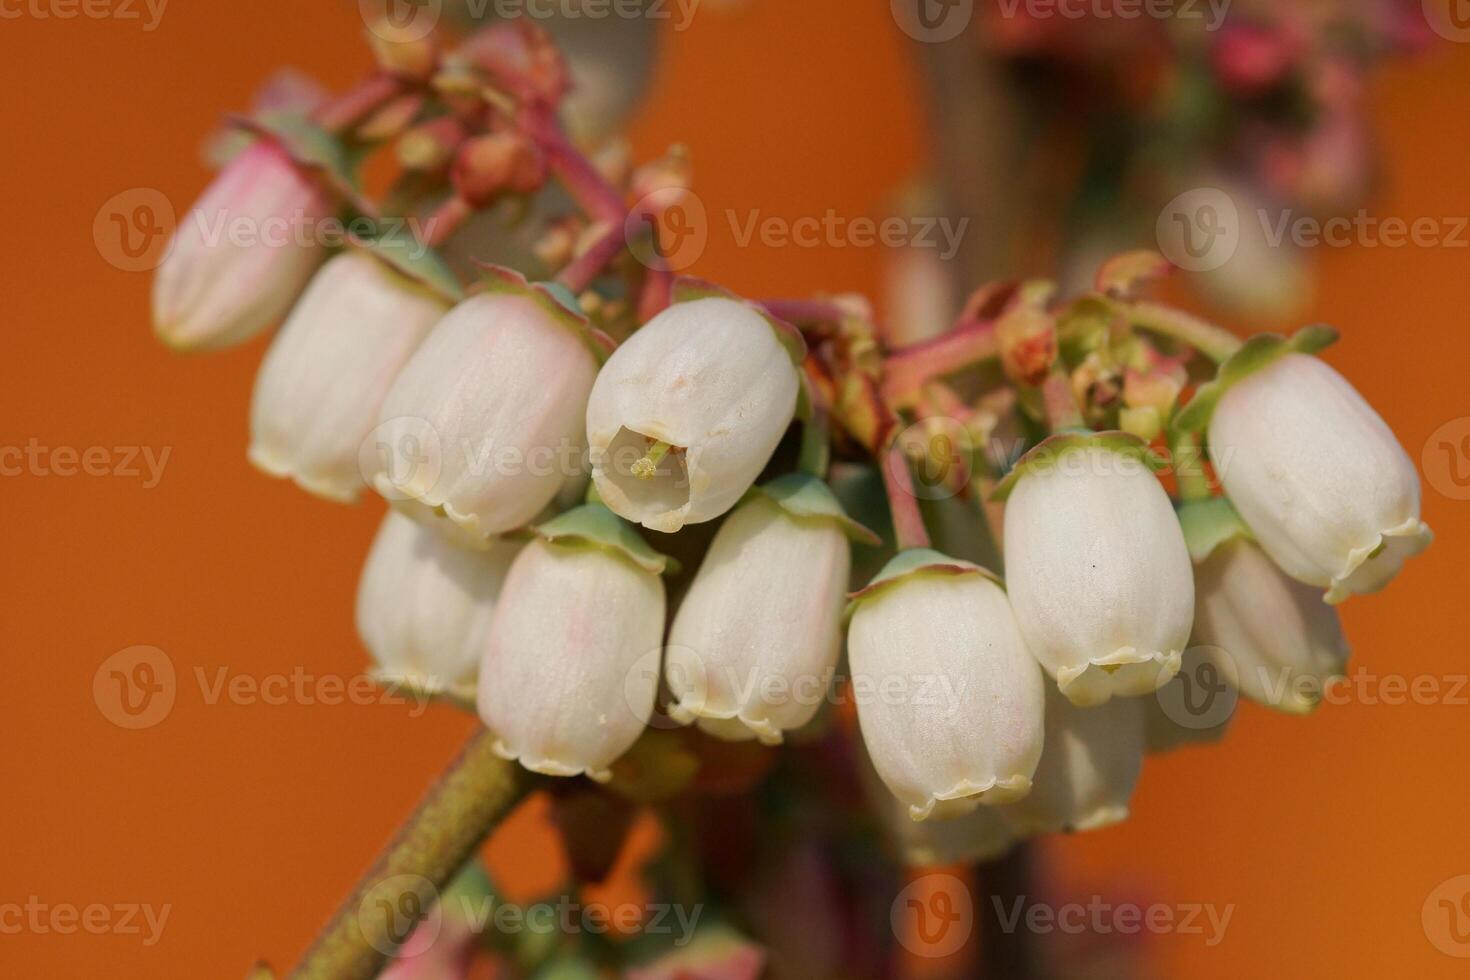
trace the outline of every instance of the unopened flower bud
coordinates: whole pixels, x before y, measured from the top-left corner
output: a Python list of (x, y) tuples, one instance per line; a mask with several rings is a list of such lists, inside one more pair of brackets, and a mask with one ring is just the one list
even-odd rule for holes
[(1379, 591), (1397, 574), (1404, 561), (1428, 547), (1433, 535), (1420, 517), (1420, 484), (1414, 465), (1386, 424), (1339, 373), (1314, 356), (1293, 350), (1225, 385), (1208, 425), (1208, 450), (1227, 495), (1269, 556), (1294, 579), (1325, 589), (1327, 602), (1338, 603), (1350, 595)]
[(849, 520), (824, 484), (812, 477), (788, 476), (756, 492), (732, 513), (715, 537), (672, 625), (664, 672), (675, 701), (669, 716), (683, 723), (696, 722), (719, 737), (758, 737), (768, 745), (782, 742), (783, 733), (808, 723), (821, 705), (835, 667), (841, 640), (840, 625), (850, 570), (849, 534), (870, 535)]
[(847, 643), (861, 731), (874, 766), (888, 789), (907, 805), (911, 819), (944, 818), (972, 810), (977, 804), (1007, 803), (1027, 795), (1042, 747), (1044, 677), (1023, 641), (1004, 590), (978, 566), (923, 549), (901, 552), (855, 600)]
[(1068, 698), (1080, 705), (1103, 703), (1115, 695), (1148, 694), (1175, 675), (1191, 631), (1194, 602), (1190, 557), (1170, 500), (1147, 464), (1146, 450), (1138, 440), (1117, 433), (1088, 436), (1058, 436), (1044, 442), (1023, 459), (1001, 487), (1010, 494), (1004, 515), (1008, 591), (1028, 646)]
[(1000, 350), (1001, 362), (1007, 376), (1019, 384), (1038, 386), (1044, 381), (1057, 357), (1057, 340), (1054, 322), (1044, 309), (1027, 304), (1020, 304), (1001, 316), (996, 325), (996, 337)]
[(1004, 808), (1004, 815), (1019, 834), (1028, 836), (1053, 832), (1089, 831), (1117, 823), (1128, 817), (1130, 801), (1142, 768), (1145, 746), (1144, 701), (1138, 698), (1116, 698), (1105, 704), (1080, 708), (1049, 686), (1046, 699), (1045, 742), (1029, 796), (1017, 804)]
[(436, 531), (395, 510), (390, 510), (382, 523), (363, 570), (356, 601), (357, 631), (378, 665), (376, 673), (385, 682), (403, 682), (419, 690), (473, 698), (479, 660), (505, 576), (521, 543), (498, 540), (483, 552), (461, 548)]
[(775, 324), (749, 306), (731, 298), (710, 297), (678, 302), (640, 328), (612, 354), (598, 376), (585, 412), (595, 483), (605, 504), (624, 518), (670, 534), (688, 524), (709, 521), (725, 513), (745, 494), (765, 466), (792, 420), (799, 388), (796, 359)]
[(176, 229), (153, 285), (154, 326), (160, 339), (180, 350), (211, 350), (243, 342), (279, 320), (291, 308), (325, 254), (314, 227), (333, 213), (332, 199), (320, 184), (301, 170), (275, 142), (263, 139), (252, 144), (227, 164)]
[(346, 503), (356, 499), (364, 485), (359, 459), (360, 446), (377, 424), (379, 410), (397, 373), (449, 306), (445, 301), (365, 251), (350, 250), (333, 258), (317, 273), (266, 354), (257, 377), (251, 411), (251, 462), (270, 475), (289, 478), (311, 493)]
[(1240, 692), (1254, 701), (1290, 713), (1305, 713), (1316, 708), (1326, 687), (1342, 676), (1350, 652), (1334, 608), (1322, 601), (1320, 591), (1290, 578), (1250, 539), (1238, 537), (1220, 544), (1195, 570), (1197, 595), (1195, 641), (1222, 649), (1232, 660)]
[(396, 154), (401, 165), (407, 169), (425, 172), (437, 172), (448, 166), (454, 158), (456, 151), (466, 135), (464, 124), (452, 116), (444, 116), (420, 124), (406, 131), (399, 139), (396, 145)]
[(371, 460), (373, 487), (391, 501), (416, 503), (442, 514), (471, 537), (483, 539), (522, 526), (544, 510), (569, 478), (579, 475), (584, 445), (582, 423), (599, 360), (581, 319), (523, 282), (517, 290), (484, 292), (459, 303), (438, 324), (400, 372), (383, 403), (377, 437), (390, 455)]
[(586, 775), (602, 782), (611, 777), (609, 767), (636, 742), (651, 717), (658, 685), (658, 660), (665, 624), (664, 560), (600, 505), (589, 505), (541, 527), (510, 568), (486, 642), (479, 680), (478, 708), (481, 719), (497, 735), (496, 751), (531, 770), (555, 776)]
[(519, 133), (501, 132), (473, 138), (461, 144), (453, 164), (451, 175), (457, 194), (474, 208), (484, 207), (505, 194), (526, 194), (539, 189), (546, 179), (547, 168), (544, 154), (533, 142)]

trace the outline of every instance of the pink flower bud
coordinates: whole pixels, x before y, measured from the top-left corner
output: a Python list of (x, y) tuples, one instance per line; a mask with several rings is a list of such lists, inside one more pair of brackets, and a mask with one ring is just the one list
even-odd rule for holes
[(281, 319), (294, 303), (325, 254), (315, 234), (317, 224), (333, 213), (333, 203), (325, 189), (303, 173), (277, 144), (263, 139), (240, 153), (220, 173), (175, 231), (166, 259), (157, 271), (153, 292), (155, 331), (166, 344), (185, 351), (217, 349), (240, 343)]

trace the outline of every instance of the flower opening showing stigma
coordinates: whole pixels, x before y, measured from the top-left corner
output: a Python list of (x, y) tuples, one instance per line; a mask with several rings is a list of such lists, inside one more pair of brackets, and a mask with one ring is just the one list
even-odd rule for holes
[(631, 468), (632, 475), (641, 480), (652, 480), (658, 473), (658, 465), (670, 451), (673, 447), (662, 441), (652, 441), (646, 454), (635, 462)]

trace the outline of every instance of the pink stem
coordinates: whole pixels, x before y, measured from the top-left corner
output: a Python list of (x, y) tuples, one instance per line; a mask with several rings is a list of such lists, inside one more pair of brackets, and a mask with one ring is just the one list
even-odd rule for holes
[(948, 333), (930, 341), (900, 349), (889, 356), (885, 362), (883, 387), (885, 399), (897, 408), (907, 408), (915, 404), (927, 382), (953, 373), (999, 355), (994, 322), (989, 320), (976, 320), (963, 323)]
[(426, 244), (432, 247), (438, 247), (450, 237), (474, 214), (474, 209), (465, 201), (457, 195), (451, 195), (423, 222), (426, 233)]
[(399, 79), (385, 74), (376, 74), (330, 100), (318, 108), (313, 116), (315, 123), (332, 132), (341, 132), (351, 127), (387, 101), (400, 93), (403, 86)]
[(894, 441), (889, 446), (882, 461), (882, 471), (898, 548), (904, 550), (930, 547), (930, 539), (922, 517), (907, 458), (898, 442)]
[(1043, 403), (1049, 427), (1054, 432), (1066, 429), (1075, 429), (1084, 427), (1084, 420), (1071, 387), (1070, 378), (1062, 371), (1054, 369), (1042, 384)]
[(812, 299), (784, 299), (774, 298), (758, 300), (757, 303), (777, 318), (798, 326), (805, 324), (840, 324), (848, 314), (837, 304), (828, 300)]
[(583, 252), (558, 273), (555, 279), (576, 294), (586, 290), (598, 276), (626, 246), (624, 226), (620, 223), (609, 228)]
[(548, 165), (577, 203), (593, 220), (614, 222), (621, 228), (629, 213), (622, 195), (571, 142), (551, 115), (543, 111), (531, 111), (523, 116), (521, 122), (523, 128), (546, 154)]

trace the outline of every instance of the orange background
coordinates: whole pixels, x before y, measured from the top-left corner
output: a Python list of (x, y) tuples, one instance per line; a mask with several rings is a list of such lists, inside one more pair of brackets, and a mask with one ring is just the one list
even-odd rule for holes
[[(262, 0), (249, 4), (173, 3), (151, 34), (132, 21), (19, 19), (0, 22), (4, 167), (4, 348), (0, 358), (0, 445), (169, 447), (169, 466), (156, 489), (123, 477), (0, 478), (0, 621), (5, 677), (0, 683), (0, 902), (169, 904), (162, 941), (144, 949), (136, 936), (0, 934), (0, 976), (239, 977), (258, 956), (289, 966), (472, 727), (471, 719), (439, 707), (418, 718), (401, 706), (207, 705), (192, 671), (354, 676), (365, 664), (351, 625), (355, 580), (382, 506), (334, 507), (257, 473), (245, 462), (247, 403), (263, 340), (221, 356), (176, 357), (151, 337), (147, 274), (118, 272), (93, 244), (92, 219), (107, 198), (130, 187), (157, 187), (182, 210), (206, 182), (198, 144), (223, 111), (247, 108), (254, 85), (276, 66), (293, 63), (340, 89), (368, 68), (355, 4)], [(1236, 905), (1224, 943), (1208, 949), (1198, 935), (1154, 939), (1148, 956), (1163, 976), (1464, 976), (1465, 964), (1434, 949), (1420, 925), (1421, 904), (1441, 880), (1469, 872), (1470, 708), (1351, 704), (1299, 721), (1247, 707), (1223, 749), (1151, 762), (1128, 825), (1046, 846), (1047, 863), (1064, 889), (1079, 895)], [(655, 97), (633, 132), (640, 157), (682, 140), (691, 148), (703, 201), (782, 216), (882, 214), (888, 192), (923, 165), (921, 106), (908, 48), (880, 2), (757, 0), (739, 15), (707, 10), (662, 51)], [(1315, 318), (1338, 324), (1346, 338), (1329, 356), (1381, 411), (1416, 459), (1436, 428), (1466, 413), (1470, 249), (1324, 249)], [(1384, 74), (1373, 100), (1387, 182), (1372, 211), (1407, 218), (1470, 215), (1463, 125), (1470, 108), (1470, 46), (1447, 43)], [(1352, 600), (1343, 613), (1360, 669), (1446, 677), (1464, 673), (1465, 543), (1470, 509), (1425, 483), (1424, 511), (1439, 540), (1385, 595)], [(755, 295), (877, 288), (880, 251), (743, 248), (717, 234), (697, 271)], [(137, 643), (163, 648), (180, 674), (180, 699), (162, 725), (126, 732), (99, 713), (91, 693), (94, 670), (112, 653)]]

